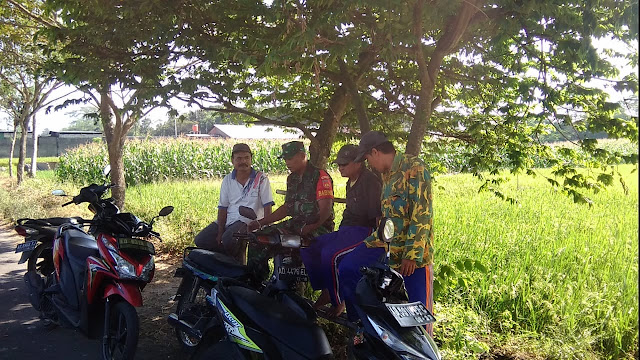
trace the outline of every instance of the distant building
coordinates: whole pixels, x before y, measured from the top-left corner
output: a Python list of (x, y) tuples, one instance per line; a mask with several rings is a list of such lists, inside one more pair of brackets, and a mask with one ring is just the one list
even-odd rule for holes
[(216, 124), (208, 134), (213, 137), (217, 137), (235, 139), (300, 139), (303, 135), (301, 130), (294, 128), (286, 128), (267, 125), (252, 125), (248, 126), (244, 125)]

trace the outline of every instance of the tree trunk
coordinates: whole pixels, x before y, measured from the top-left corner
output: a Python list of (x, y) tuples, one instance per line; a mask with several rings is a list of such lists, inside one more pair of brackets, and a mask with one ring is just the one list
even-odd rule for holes
[(11, 147), (9, 157), (9, 172), (10, 178), (13, 178), (13, 164), (14, 152), (17, 135), (18, 123), (14, 122), (14, 127), (12, 136)]
[(445, 56), (453, 52), (459, 45), (460, 40), (467, 30), (471, 20), (481, 7), (481, 0), (470, 0), (462, 2), (458, 11), (448, 19), (445, 28), (437, 42), (436, 47), (428, 61), (427, 60), (422, 41), (424, 37), (424, 33), (422, 23), (425, 0), (416, 0), (413, 7), (412, 30), (414, 41), (413, 48), (416, 62), (418, 66), (418, 75), (420, 86), (419, 97), (406, 149), (406, 153), (418, 155), (428, 127), (433, 110), (439, 102), (439, 98), (434, 98), (434, 92), (441, 65)]
[(33, 114), (32, 119), (32, 143), (33, 141), (32, 152), (31, 163), (30, 176), (35, 178), (37, 169), (37, 161), (38, 141), (38, 137), (36, 131), (36, 116), (37, 115)]
[(19, 185), (23, 182), (24, 178), (24, 169), (27, 147), (27, 142), (28, 130), (27, 132), (28, 117), (24, 118), (26, 119), (21, 119), (20, 124), (21, 131), (20, 142), (20, 147), (18, 164), (17, 173), (17, 184)]
[(111, 183), (117, 185), (111, 189), (113, 198), (120, 209), (124, 211), (125, 196), (126, 190), (125, 172), (124, 168), (123, 155), (125, 136), (121, 136), (120, 138), (112, 138), (111, 142), (107, 141), (109, 160), (111, 168), (110, 179), (111, 177)]
[(124, 209), (126, 186), (124, 173), (123, 152), (125, 138), (126, 134), (123, 130), (122, 122), (118, 114), (113, 114), (116, 118), (114, 123), (111, 119), (112, 115), (110, 105), (111, 101), (107, 92), (101, 92), (100, 113), (104, 132), (108, 150), (109, 160), (111, 171), (110, 175), (111, 183), (117, 185), (111, 189), (113, 199), (122, 212)]
[(348, 93), (343, 85), (337, 88), (329, 102), (329, 105), (324, 114), (323, 121), (315, 138), (311, 139), (310, 152), (310, 159), (311, 163), (320, 168), (326, 168), (332, 145), (335, 138), (340, 121), (345, 112), (349, 99)]

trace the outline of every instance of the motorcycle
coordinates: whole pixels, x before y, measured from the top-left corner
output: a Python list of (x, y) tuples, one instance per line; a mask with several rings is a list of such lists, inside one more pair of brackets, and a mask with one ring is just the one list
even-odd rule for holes
[(355, 329), (357, 336), (361, 338), (358, 344), (350, 344), (349, 350), (350, 358), (361, 359), (397, 359), (408, 360), (421, 359), (440, 360), (441, 356), (437, 346), (429, 334), (425, 331), (424, 325), (435, 322), (433, 314), (420, 302), (409, 303), (402, 275), (389, 267), (389, 251), (391, 239), (394, 233), (393, 221), (384, 217), (378, 230), (379, 238), (384, 240), (387, 245), (387, 252), (376, 263), (360, 268), (363, 276), (356, 286), (355, 308), (359, 319), (358, 323), (344, 324), (348, 320), (341, 318), (333, 318), (320, 310), (318, 314), (324, 318)]
[[(261, 260), (245, 265), (240, 264), (235, 259), (220, 253), (192, 247), (185, 249), (182, 266), (176, 270), (175, 277), (181, 277), (182, 280), (174, 298), (178, 301), (175, 312), (169, 315), (168, 323), (175, 328), (176, 337), (186, 352), (193, 352), (201, 342), (204, 336), (210, 329), (214, 329), (222, 325), (216, 309), (205, 300), (221, 278), (231, 278), (289, 307), (289, 311), (295, 312), (306, 319), (315, 322), (316, 316), (310, 303), (298, 295), (295, 290), (299, 283), (309, 281), (304, 268), (298, 255), (298, 249), (309, 241), (296, 235), (285, 235), (279, 231), (271, 229), (249, 234), (241, 232), (233, 234), (237, 241), (247, 241), (260, 248), (264, 256)], [(256, 219), (256, 213), (250, 208), (241, 207), (240, 214), (250, 219)], [(268, 259), (273, 257), (274, 269), (272, 276), (267, 283), (262, 282), (269, 270)]]
[[(155, 250), (153, 243), (149, 241), (151, 237), (160, 238), (158, 233), (152, 230), (153, 224), (158, 217), (170, 215), (174, 208), (170, 206), (164, 207), (148, 224), (130, 213), (121, 213), (111, 198), (103, 199), (104, 195), (114, 184), (92, 184), (81, 189), (79, 194), (64, 205), (87, 203), (94, 216), (91, 220), (83, 220), (81, 224), (63, 223), (56, 230), (52, 250), (53, 269), (41, 268), (28, 270), (24, 277), (32, 306), (40, 312), (42, 318), (53, 324), (77, 328), (91, 338), (102, 336), (102, 359), (134, 359), (139, 333), (139, 320), (134, 307), (142, 305), (141, 291), (153, 278), (155, 267), (153, 257)], [(63, 190), (56, 190), (53, 195), (66, 196)], [(89, 232), (83, 230), (83, 225), (89, 225)], [(109, 172), (108, 166), (103, 173), (106, 177)], [(36, 255), (35, 251), (31, 255), (30, 262)]]

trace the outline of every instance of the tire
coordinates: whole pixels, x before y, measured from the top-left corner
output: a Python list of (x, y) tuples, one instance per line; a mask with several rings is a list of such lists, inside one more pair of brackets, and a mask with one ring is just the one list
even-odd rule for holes
[(55, 270), (53, 260), (52, 248), (50, 244), (41, 243), (34, 249), (30, 256), (28, 260), (27, 266), (27, 270), (30, 271), (35, 270), (39, 275), (45, 279), (50, 274)]
[[(210, 288), (203, 282), (198, 289), (194, 301), (190, 301), (192, 287), (195, 282), (195, 277), (192, 286), (186, 289), (185, 293), (181, 294), (175, 312), (179, 319), (184, 320), (193, 325), (201, 321), (205, 326), (214, 315), (215, 317), (214, 309), (206, 302), (206, 297), (210, 292)], [(177, 339), (186, 353), (193, 353), (200, 343), (201, 339), (191, 336), (180, 329), (176, 327), (175, 334)]]
[(125, 301), (119, 301), (111, 305), (109, 317), (109, 333), (107, 337), (103, 336), (102, 345), (102, 356), (103, 360), (133, 360), (136, 352), (139, 334), (139, 319), (136, 310), (132, 305)]

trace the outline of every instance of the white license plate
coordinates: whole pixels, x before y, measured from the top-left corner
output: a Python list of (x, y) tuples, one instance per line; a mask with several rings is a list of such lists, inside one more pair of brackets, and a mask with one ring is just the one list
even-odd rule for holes
[(15, 252), (18, 253), (26, 251), (32, 251), (37, 245), (38, 241), (36, 240), (32, 240), (17, 245)]
[(399, 304), (385, 304), (389, 311), (402, 327), (409, 327), (420, 326), (435, 322), (435, 318), (421, 302), (413, 302), (415, 303)]

